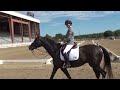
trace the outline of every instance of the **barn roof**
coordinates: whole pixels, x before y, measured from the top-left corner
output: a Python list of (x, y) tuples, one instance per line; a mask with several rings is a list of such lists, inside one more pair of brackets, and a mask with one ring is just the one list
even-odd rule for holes
[(34, 18), (20, 13), (13, 11), (0, 11), (0, 12), (14, 16), (28, 20), (35, 22), (40, 23), (40, 20)]

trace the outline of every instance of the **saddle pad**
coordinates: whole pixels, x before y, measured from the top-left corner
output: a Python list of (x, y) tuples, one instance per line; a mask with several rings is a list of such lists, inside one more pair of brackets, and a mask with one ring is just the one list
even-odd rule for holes
[[(79, 45), (77, 48), (73, 49), (72, 48), (69, 54), (69, 61), (71, 61), (78, 60), (79, 56)], [(63, 62), (65, 60), (63, 55), (62, 54), (60, 49), (60, 57)]]

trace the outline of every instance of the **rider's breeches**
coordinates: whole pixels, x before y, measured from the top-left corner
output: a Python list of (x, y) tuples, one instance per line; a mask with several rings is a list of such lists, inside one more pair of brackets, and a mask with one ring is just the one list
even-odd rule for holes
[(63, 53), (63, 54), (68, 52), (73, 46), (74, 45), (67, 45), (64, 50)]

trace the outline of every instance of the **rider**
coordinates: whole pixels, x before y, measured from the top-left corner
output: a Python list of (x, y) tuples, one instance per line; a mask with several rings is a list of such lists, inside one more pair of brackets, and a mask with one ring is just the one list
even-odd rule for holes
[(65, 24), (68, 29), (66, 34), (66, 38), (65, 38), (64, 42), (68, 43), (67, 44), (63, 52), (65, 60), (65, 66), (64, 64), (63, 68), (69, 68), (71, 66), (69, 62), (69, 60), (68, 51), (73, 47), (74, 43), (74, 33), (72, 27), (72, 21), (71, 20), (67, 20), (66, 19)]

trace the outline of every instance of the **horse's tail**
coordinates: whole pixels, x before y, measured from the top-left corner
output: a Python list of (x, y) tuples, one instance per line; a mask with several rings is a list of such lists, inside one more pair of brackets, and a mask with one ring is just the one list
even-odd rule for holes
[(108, 74), (107, 75), (109, 76), (106, 76), (110, 79), (113, 79), (113, 75), (112, 70), (110, 57), (108, 52), (105, 48), (100, 45), (98, 46), (103, 50), (104, 56), (104, 69), (106, 69), (106, 70)]

